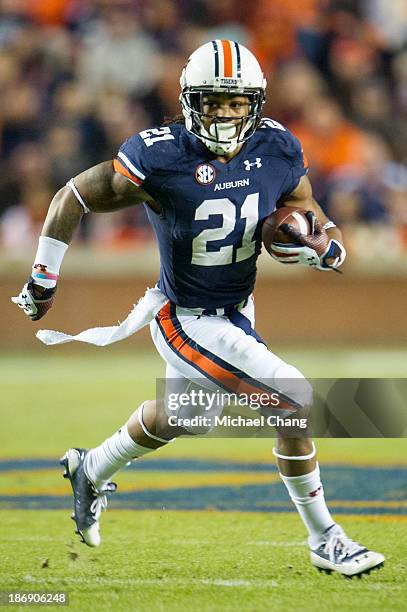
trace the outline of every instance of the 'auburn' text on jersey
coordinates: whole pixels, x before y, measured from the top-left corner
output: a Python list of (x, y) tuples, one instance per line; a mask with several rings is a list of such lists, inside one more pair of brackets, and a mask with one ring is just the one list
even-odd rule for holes
[(219, 162), (198, 139), (187, 131), (182, 123), (145, 130), (131, 137), (122, 145), (114, 162), (115, 170), (149, 193), (159, 205), (162, 211), (159, 215), (146, 206), (148, 216), (157, 237), (161, 261), (159, 288), (171, 301), (180, 306), (192, 308), (199, 307), (213, 309), (237, 304), (249, 296), (253, 289), (256, 275), (256, 261), (261, 249), (261, 227), (266, 217), (274, 210), (279, 199), (293, 191), (306, 171), (300, 144), (296, 138), (280, 124), (270, 119), (263, 119), (261, 125), (236, 156), (227, 163)]

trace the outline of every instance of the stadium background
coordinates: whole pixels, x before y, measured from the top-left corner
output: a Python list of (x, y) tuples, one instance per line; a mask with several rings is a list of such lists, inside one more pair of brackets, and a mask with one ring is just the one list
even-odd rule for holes
[[(260, 59), (269, 81), (265, 114), (287, 125), (301, 140), (310, 163), (310, 177), (319, 203), (343, 229), (349, 254), (343, 276), (284, 268), (262, 255), (256, 292), (258, 330), (274, 350), (300, 367), (307, 376), (406, 377), (407, 283), (407, 3), (403, 0), (271, 0), (249, 3), (242, 0), (0, 0), (0, 274), (5, 315), (0, 319), (0, 349), (3, 426), (0, 433), (0, 505), (8, 536), (3, 538), (1, 588), (59, 586), (64, 576), (84, 610), (91, 606), (90, 590), (98, 583), (106, 606), (113, 586), (131, 593), (142, 584), (146, 596), (137, 609), (152, 609), (160, 577), (126, 575), (123, 566), (94, 575), (85, 562), (105, 558), (80, 552), (81, 595), (73, 566), (61, 561), (61, 550), (71, 536), (68, 492), (54, 461), (69, 444), (94, 445), (113, 431), (145, 397), (154, 395), (155, 377), (163, 375), (163, 365), (154, 353), (146, 331), (117, 346), (100, 350), (85, 346), (45, 348), (33, 336), (45, 323), (31, 324), (9, 301), (25, 281), (50, 198), (67, 179), (94, 164), (113, 157), (125, 137), (178, 113), (179, 74), (187, 56), (200, 44), (214, 38), (234, 38), (251, 48)], [(163, 539), (191, 533), (189, 554), (200, 557), (202, 535), (194, 531), (195, 510), (204, 531), (221, 530), (253, 554), (252, 540), (271, 546), (269, 526), (282, 547), (293, 537), (304, 540), (303, 528), (293, 514), (273, 514), (291, 509), (271, 463), (270, 440), (181, 440), (140, 465), (139, 474), (127, 470), (119, 479), (121, 516), (113, 511), (105, 517), (107, 556), (117, 554), (108, 538), (134, 538), (134, 508), (152, 511), (137, 518), (144, 534), (154, 529)], [(142, 206), (119, 213), (86, 216), (63, 265), (56, 306), (47, 316), (45, 326), (70, 332), (123, 319), (134, 303), (157, 278), (158, 258)], [(318, 444), (327, 494), (345, 526), (391, 554), (404, 529), (406, 443), (402, 440), (323, 440)], [(173, 582), (183, 607), (223, 601), (219, 590), (237, 584), (237, 598), (268, 591), (250, 566), (235, 571), (250, 581), (215, 584), (213, 558), (204, 577), (194, 574), (196, 583)], [(400, 586), (391, 584), (402, 560), (394, 553), (392, 574), (379, 579), (380, 592), (348, 592), (372, 610), (378, 598), (391, 597), (393, 610), (401, 599)], [(314, 577), (304, 569), (305, 548), (294, 549), (289, 561), (306, 573), (286, 585), (313, 600)], [(251, 540), (238, 530), (237, 523), (253, 526)], [(270, 525), (255, 522), (263, 511), (272, 512)], [(280, 554), (291, 550), (269, 548), (271, 567)], [(50, 556), (50, 571), (46, 579), (41, 563)], [(284, 611), (287, 600), (279, 593), (276, 600)], [(261, 597), (252, 609), (268, 609)], [(230, 518), (231, 532), (216, 512)], [(162, 533), (161, 517), (166, 517), (166, 534)], [(79, 553), (70, 547), (70, 561)], [(340, 605), (347, 601), (339, 588)], [(231, 560), (225, 551), (224, 566)]]

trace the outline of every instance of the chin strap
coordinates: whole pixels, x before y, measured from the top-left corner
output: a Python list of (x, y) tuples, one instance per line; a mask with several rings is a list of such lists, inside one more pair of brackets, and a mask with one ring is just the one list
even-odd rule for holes
[(226, 148), (222, 145), (215, 143), (208, 139), (204, 138), (202, 139), (205, 145), (209, 150), (212, 153), (219, 156), (225, 155), (231, 153), (236, 150), (238, 145), (232, 146)]

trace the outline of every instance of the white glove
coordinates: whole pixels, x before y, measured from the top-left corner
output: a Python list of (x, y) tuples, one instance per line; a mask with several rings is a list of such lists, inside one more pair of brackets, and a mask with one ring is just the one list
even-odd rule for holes
[[(287, 236), (293, 240), (293, 244), (277, 243), (272, 243), (270, 249), (270, 253), (272, 257), (281, 263), (288, 264), (298, 264), (310, 266), (323, 271), (332, 270), (340, 272), (337, 268), (342, 264), (346, 256), (346, 251), (344, 246), (335, 239), (330, 239), (326, 231), (312, 212), (308, 211), (307, 213), (313, 232), (309, 235), (302, 234), (289, 224), (282, 225), (281, 228)], [(327, 261), (328, 259), (334, 259), (328, 265)]]
[[(337, 240), (331, 239), (322, 255), (318, 256), (316, 250), (307, 246), (300, 246), (276, 243), (272, 243), (270, 253), (274, 259), (284, 264), (297, 264), (306, 265), (324, 271), (336, 269), (342, 264), (346, 256), (346, 251), (344, 246), (340, 244)], [(334, 261), (328, 265), (325, 260), (329, 258), (334, 258)]]

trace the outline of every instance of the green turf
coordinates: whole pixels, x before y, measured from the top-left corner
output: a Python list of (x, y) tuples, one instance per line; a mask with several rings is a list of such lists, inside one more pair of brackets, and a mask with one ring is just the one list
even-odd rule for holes
[(405, 565), (401, 562), (406, 523), (368, 518), (344, 517), (342, 523), (357, 539), (373, 544), (387, 556), (388, 562), (385, 568), (361, 579), (347, 580), (337, 575), (319, 574), (309, 563), (303, 528), (296, 515), (276, 514), (251, 514), (204, 512), (142, 512), (112, 511), (103, 517), (104, 542), (99, 550), (91, 549), (72, 541), (72, 525), (67, 512), (56, 511), (39, 513), (27, 511), (9, 512), (3, 511), (2, 516), (3, 536), (0, 550), (2, 565), (0, 576), (0, 588), (4, 590), (64, 590), (70, 593), (70, 609), (77, 610), (208, 610), (271, 610), (290, 611), (298, 606), (303, 610), (381, 610), (385, 609), (404, 610), (407, 593)]

